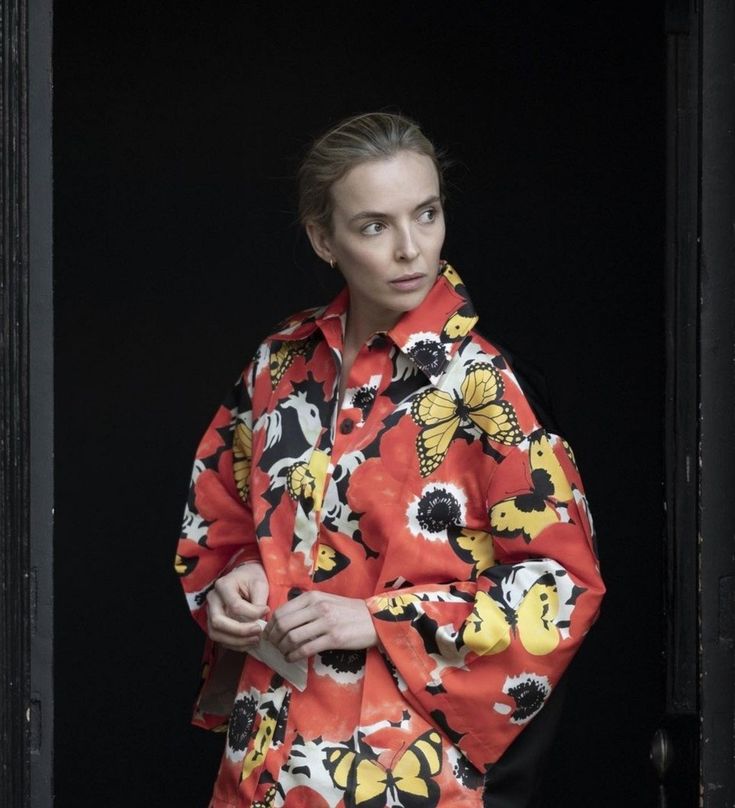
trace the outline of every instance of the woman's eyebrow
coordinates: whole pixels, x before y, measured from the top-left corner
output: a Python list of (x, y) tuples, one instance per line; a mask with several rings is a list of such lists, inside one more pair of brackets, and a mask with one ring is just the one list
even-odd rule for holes
[[(349, 223), (353, 222), (360, 219), (373, 218), (390, 218), (389, 215), (384, 212), (376, 211), (361, 211), (350, 218)], [(441, 198), (437, 195), (433, 195), (415, 206), (414, 212), (429, 205), (439, 203)]]
[(440, 195), (433, 195), (416, 206), (415, 211), (430, 205), (440, 202)]

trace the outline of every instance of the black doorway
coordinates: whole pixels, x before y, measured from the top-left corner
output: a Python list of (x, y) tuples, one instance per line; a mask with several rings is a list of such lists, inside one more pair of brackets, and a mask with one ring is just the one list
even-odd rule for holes
[[(469, 2), (450, 12), (446, 5), (225, 3), (213, 9), (193, 4), (115, 5), (76, 2), (56, 5), (54, 50), (56, 399), (55, 656), (55, 786), (57, 806), (205, 805), (222, 742), (188, 727), (188, 710), (197, 682), (201, 638), (188, 617), (171, 566), (192, 453), (206, 421), (257, 341), (283, 314), (326, 299), (334, 289), (294, 226), (293, 172), (304, 143), (327, 123), (355, 111), (392, 106), (414, 115), (455, 160), (445, 255), (459, 268), (473, 292), (483, 330), (545, 370), (559, 420), (577, 453), (593, 506), (608, 594), (600, 621), (574, 665), (563, 730), (557, 740), (548, 778), (548, 806), (653, 806), (657, 790), (647, 751), (664, 708), (663, 631), (660, 614), (663, 534), (664, 244), (664, 20), (657, 5), (592, 4), (565, 10), (538, 3), (519, 9)], [(502, 300), (483, 297), (483, 281), (501, 274), (507, 283)]]

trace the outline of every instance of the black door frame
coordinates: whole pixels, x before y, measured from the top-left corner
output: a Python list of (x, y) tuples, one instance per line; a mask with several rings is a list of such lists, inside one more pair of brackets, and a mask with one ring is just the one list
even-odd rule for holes
[(52, 806), (53, 726), (53, 470), (52, 149), (52, 0), (0, 0), (0, 157), (0, 264), (0, 555), (0, 806)]
[(735, 145), (735, 4), (704, 0), (669, 0), (667, 7), (667, 235), (666, 276), (667, 305), (666, 460), (666, 502), (667, 506), (665, 611), (667, 660), (666, 717), (654, 743), (653, 756), (662, 779), (661, 805), (687, 806), (702, 803), (708, 808), (735, 807), (735, 653), (735, 501), (731, 495), (735, 474)]
[[(667, 0), (668, 73), (668, 187), (666, 285), (667, 289), (666, 486), (667, 515), (665, 612), (667, 619), (667, 714), (655, 747), (670, 807), (679, 804), (681, 778), (695, 770), (706, 808), (735, 806), (734, 740), (735, 714), (735, 563), (733, 556), (735, 505), (731, 493), (735, 472), (735, 238), (732, 231), (735, 218), (735, 87), (731, 67), (735, 60), (735, 4), (712, 0)], [(51, 119), (52, 0), (0, 0), (0, 118), (2, 123), (0, 329), (0, 447), (0, 805), (45, 807), (53, 803), (52, 511), (53, 499), (52, 154)]]
[(705, 804), (714, 808), (735, 807), (735, 549), (735, 499), (732, 494), (735, 477), (735, 74), (735, 3), (731, 2), (706, 2), (699, 10), (700, 117), (701, 155), (699, 258), (700, 299), (699, 357), (700, 367), (699, 504), (700, 587), (699, 598), (700, 627), (700, 671), (701, 781)]

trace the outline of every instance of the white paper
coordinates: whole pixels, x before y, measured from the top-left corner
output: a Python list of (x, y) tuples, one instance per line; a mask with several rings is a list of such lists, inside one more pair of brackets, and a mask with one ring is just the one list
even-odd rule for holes
[[(258, 645), (252, 648), (248, 648), (247, 652), (279, 674), (301, 692), (306, 688), (308, 664), (306, 659), (296, 662), (289, 662), (277, 647), (261, 636)], [(258, 621), (263, 629), (267, 623), (263, 620)]]

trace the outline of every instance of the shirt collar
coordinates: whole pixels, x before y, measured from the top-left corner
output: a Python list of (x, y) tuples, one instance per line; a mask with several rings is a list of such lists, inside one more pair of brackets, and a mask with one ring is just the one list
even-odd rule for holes
[[(406, 312), (385, 335), (423, 371), (432, 382), (436, 383), (463, 340), (478, 321), (475, 311), (466, 289), (457, 271), (448, 262), (442, 262), (436, 281), (424, 300), (416, 309)], [(349, 303), (349, 293), (345, 287), (328, 306), (310, 311), (285, 323), (272, 338), (280, 340), (303, 340), (312, 335), (317, 329), (330, 330), (335, 326), (327, 321), (345, 317)]]

